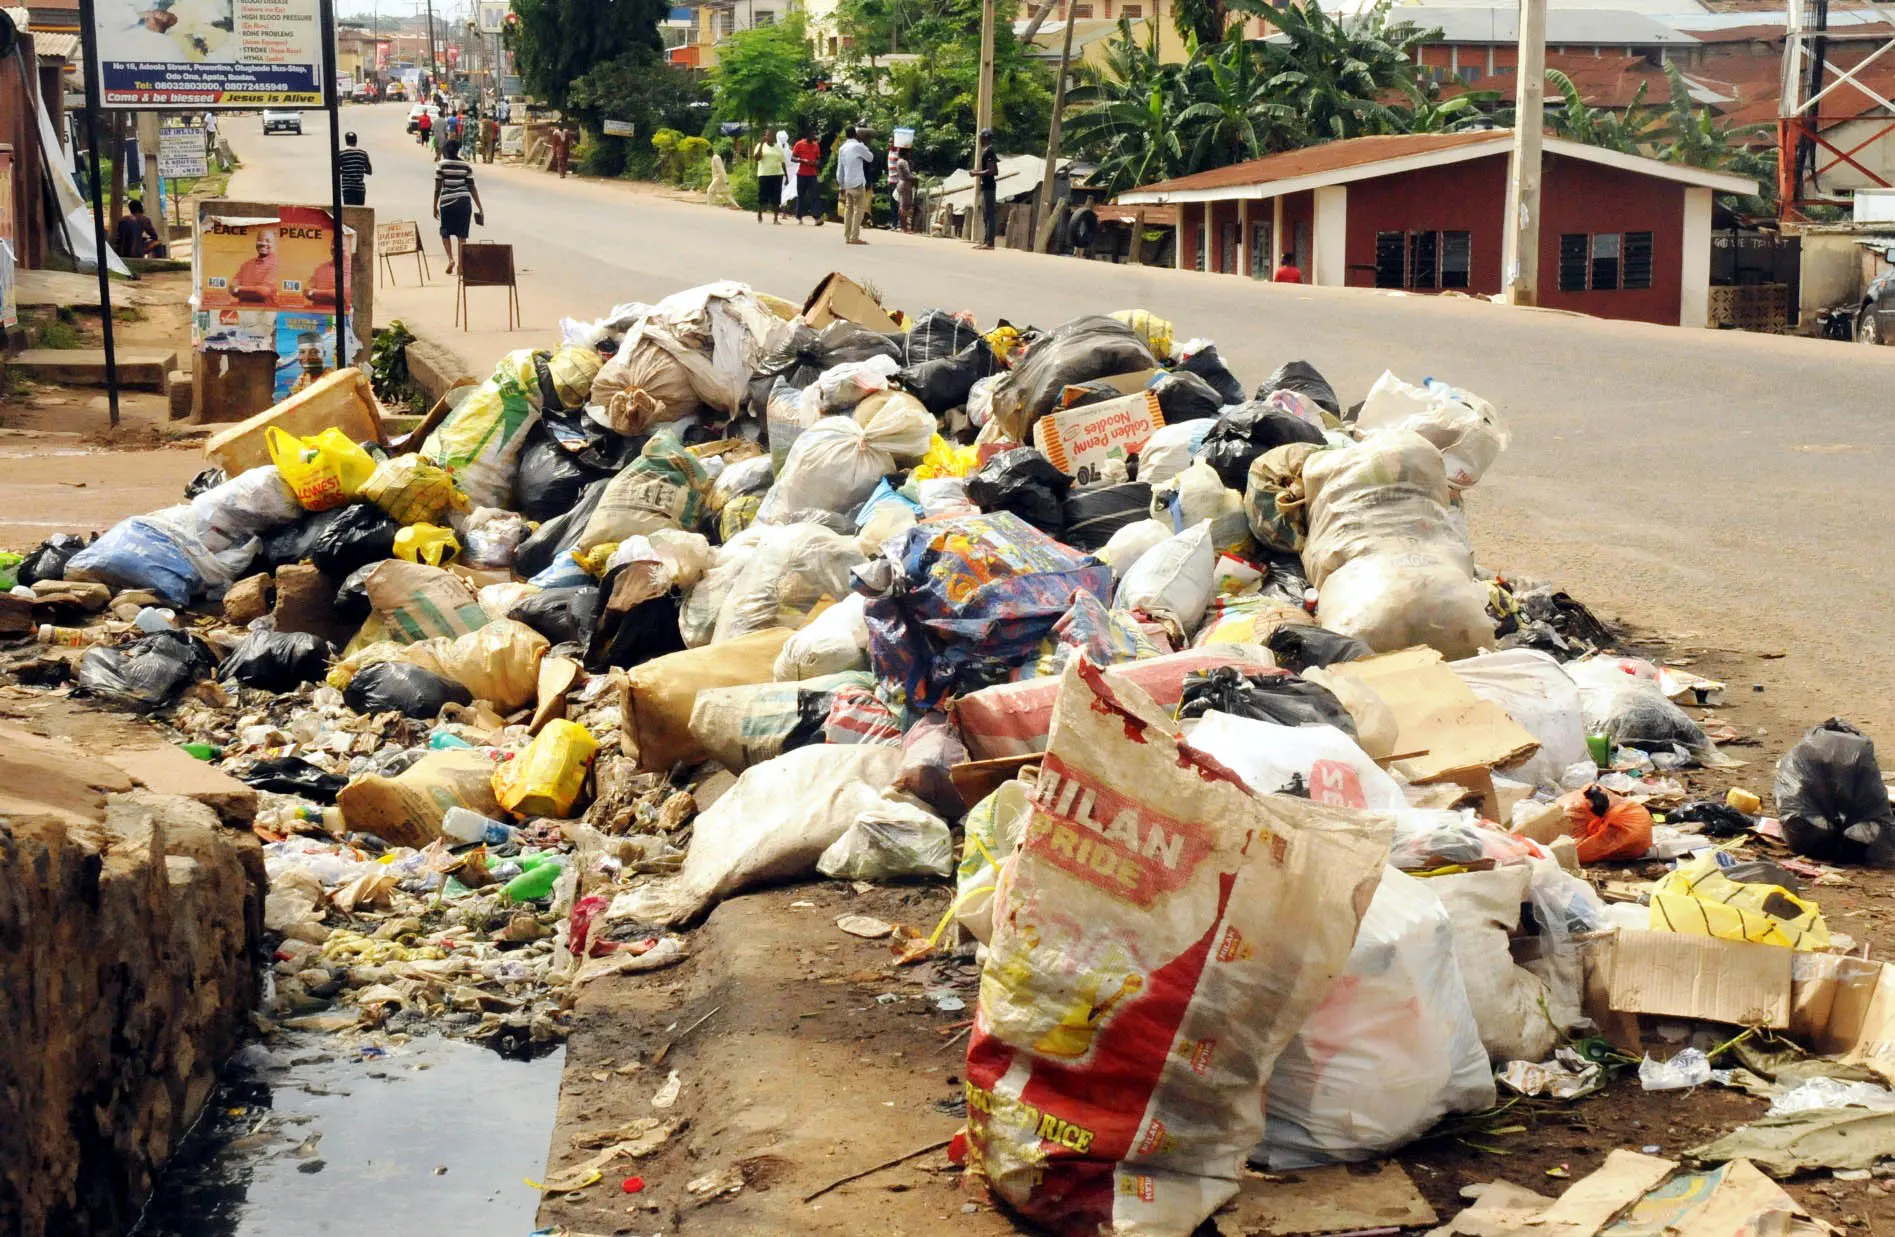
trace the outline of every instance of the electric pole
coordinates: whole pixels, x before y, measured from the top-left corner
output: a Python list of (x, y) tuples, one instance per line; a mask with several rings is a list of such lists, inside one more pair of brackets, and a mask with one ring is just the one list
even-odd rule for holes
[(1041, 185), (1035, 200), (1031, 233), (1035, 252), (1047, 252), (1051, 225), (1056, 213), (1055, 188), (1057, 162), (1060, 148), (1062, 117), (1075, 23), (1071, 17), (1070, 8), (1064, 31)]
[[(989, 130), (992, 124), (996, 0), (983, 0), (976, 124), (977, 134), (974, 152), (974, 169), (977, 203), (983, 200), (978, 191), (979, 181), (978, 173), (982, 166), (988, 141), (979, 135)], [(994, 209), (997, 211), (997, 196)]]
[(428, 49), (430, 76), (433, 80), (436, 91), (440, 90), (440, 82), (436, 51), (435, 25), (431, 0), (427, 0), (426, 11)]
[(1543, 163), (1542, 149), (1544, 97), (1546, 0), (1520, 0), (1516, 114), (1509, 174), (1503, 253), (1503, 298), (1508, 304), (1536, 305), (1539, 282), (1539, 238)]

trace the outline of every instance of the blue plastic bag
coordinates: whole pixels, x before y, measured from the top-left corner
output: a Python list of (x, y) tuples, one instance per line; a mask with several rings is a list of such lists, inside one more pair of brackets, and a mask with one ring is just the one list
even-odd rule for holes
[(116, 589), (150, 589), (176, 605), (187, 605), (195, 595), (206, 591), (204, 578), (180, 539), (159, 522), (142, 515), (119, 522), (67, 562), (66, 579), (97, 581)]

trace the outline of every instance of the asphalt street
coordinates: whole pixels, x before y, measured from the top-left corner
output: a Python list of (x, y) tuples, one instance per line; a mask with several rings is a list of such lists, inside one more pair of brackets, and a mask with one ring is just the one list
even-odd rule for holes
[[(1619, 323), (1457, 299), (1272, 285), (1228, 277), (1003, 252), (979, 253), (958, 242), (870, 232), (871, 245), (845, 249), (840, 227), (780, 226), (624, 183), (557, 179), (526, 167), (481, 166), (478, 177), (488, 222), (474, 237), (515, 244), (525, 323), (510, 335), (497, 291), (471, 290), (473, 332), (460, 332), (429, 213), (432, 161), (403, 131), (407, 105), (348, 106), (341, 115), (375, 160), (368, 198), (381, 219), (419, 219), (430, 243), (433, 280), (418, 288), (412, 258), (396, 260), (396, 285), (377, 289), (378, 326), (396, 316), (483, 368), (505, 348), (556, 343), (560, 318), (591, 319), (624, 301), (648, 301), (709, 279), (730, 278), (798, 299), (827, 271), (842, 270), (909, 310), (941, 306), (1048, 326), (1080, 314), (1141, 306), (1176, 322), (1180, 337), (1211, 337), (1238, 376), (1253, 385), (1288, 359), (1311, 361), (1350, 403), (1386, 368), (1413, 382), (1432, 375), (1488, 397), (1505, 415), (1512, 445), (1469, 499), (1470, 528), (1484, 565), (1556, 580), (1601, 611), (1698, 646), (1772, 655), (1770, 688), (1814, 721), (1838, 712), (1895, 735), (1891, 546), (1890, 417), (1895, 411), (1895, 348)], [(308, 112), (304, 136), (262, 136), (253, 117), (226, 126), (244, 166), (231, 185), (237, 198), (327, 202), (326, 120)]]

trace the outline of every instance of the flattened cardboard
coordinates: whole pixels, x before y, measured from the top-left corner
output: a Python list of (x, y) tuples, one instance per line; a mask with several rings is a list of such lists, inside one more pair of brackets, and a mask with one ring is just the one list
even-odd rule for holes
[(1139, 451), (1155, 431), (1164, 426), (1165, 420), (1156, 395), (1149, 391), (1140, 391), (1114, 399), (1047, 414), (1034, 423), (1032, 444), (1065, 474), (1076, 478), (1081, 486), (1097, 482), (1108, 459), (1123, 460)]
[(1833, 1028), (1849, 1028), (1852, 1034), (1852, 1043), (1843, 1059), (1846, 1063), (1865, 1066), (1887, 1081), (1895, 1081), (1895, 967), (1882, 964), (1869, 976), (1854, 977), (1838, 989), (1831, 1016)]
[(845, 320), (877, 333), (893, 333), (902, 330), (899, 325), (865, 289), (848, 277), (838, 272), (832, 272), (819, 282), (802, 307), (802, 316), (809, 325), (818, 330), (837, 320)]
[(1365, 1166), (1332, 1165), (1261, 1177), (1246, 1175), (1235, 1198), (1215, 1215), (1214, 1224), (1221, 1237), (1286, 1237), (1399, 1227), (1404, 1229), (1436, 1223), (1437, 1216), (1399, 1164), (1386, 1161), (1365, 1172)]
[(1597, 989), (1610, 1012), (1621, 1014), (1650, 1014), (1780, 1030), (1790, 1026), (1792, 962), (1796, 952), (1786, 948), (1674, 933), (1620, 929), (1606, 942), (1607, 948), (1587, 954)]
[(1626, 1212), (1673, 1174), (1679, 1166), (1674, 1161), (1620, 1149), (1610, 1152), (1601, 1168), (1576, 1182), (1537, 1218), (1535, 1229), (1549, 1237), (1591, 1237)]
[(1437, 650), (1419, 647), (1355, 661), (1337, 663), (1329, 667), (1329, 673), (1356, 681), (1380, 694), (1394, 714), (1398, 725), (1395, 751), (1426, 753), (1398, 763), (1397, 767), (1410, 781), (1422, 783), (1453, 779), (1456, 774), (1512, 765), (1537, 751), (1539, 742), (1496, 705), (1478, 698), (1448, 666)]
[(1476, 1202), (1440, 1227), (1430, 1231), (1427, 1237), (1509, 1237), (1526, 1232), (1528, 1224), (1554, 1200), (1505, 1181), (1494, 1181), (1484, 1186)]
[(1123, 395), (1128, 395), (1144, 390), (1156, 378), (1167, 371), (1153, 368), (1093, 380), (1087, 384), (1063, 387), (1056, 406), (1061, 409), (1069, 408), (1078, 400), (1092, 393), (1093, 389), (1101, 385), (1109, 387)]

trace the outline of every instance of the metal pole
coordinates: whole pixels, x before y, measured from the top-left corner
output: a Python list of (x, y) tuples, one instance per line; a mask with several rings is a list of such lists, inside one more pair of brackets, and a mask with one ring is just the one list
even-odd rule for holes
[(1070, 17), (1065, 25), (1046, 153), (1040, 190), (1035, 199), (1030, 233), (1036, 251), (1047, 252), (1050, 246), (1040, 240), (1042, 221), (1051, 218), (1054, 205), (1054, 187), (1060, 143), (1062, 115), (1075, 21)]
[(427, 0), (426, 9), (428, 49), (430, 76), (434, 83), (434, 87), (438, 92), (439, 86), (439, 74), (436, 53), (434, 16), (432, 6), (432, 0)]
[(339, 159), (340, 148), (339, 95), (336, 75), (337, 45), (334, 0), (320, 0), (319, 21), (326, 49), (324, 93), (328, 118), (332, 225), (332, 258), (336, 276), (335, 367), (338, 371), (345, 367), (349, 272), (346, 262), (343, 215), (342, 184)]
[(101, 152), (98, 117), (102, 102), (102, 87), (97, 43), (94, 0), (80, 0), (80, 18), (87, 63), (85, 113), (88, 144), (90, 148), (91, 190), (94, 224), (95, 262), (100, 296), (110, 424), (115, 428), (119, 422), (119, 385), (109, 279), (103, 197), (99, 163)]
[(1503, 298), (1509, 304), (1532, 305), (1537, 304), (1544, 102), (1546, 0), (1520, 0), (1516, 116), (1508, 185), (1503, 260)]

